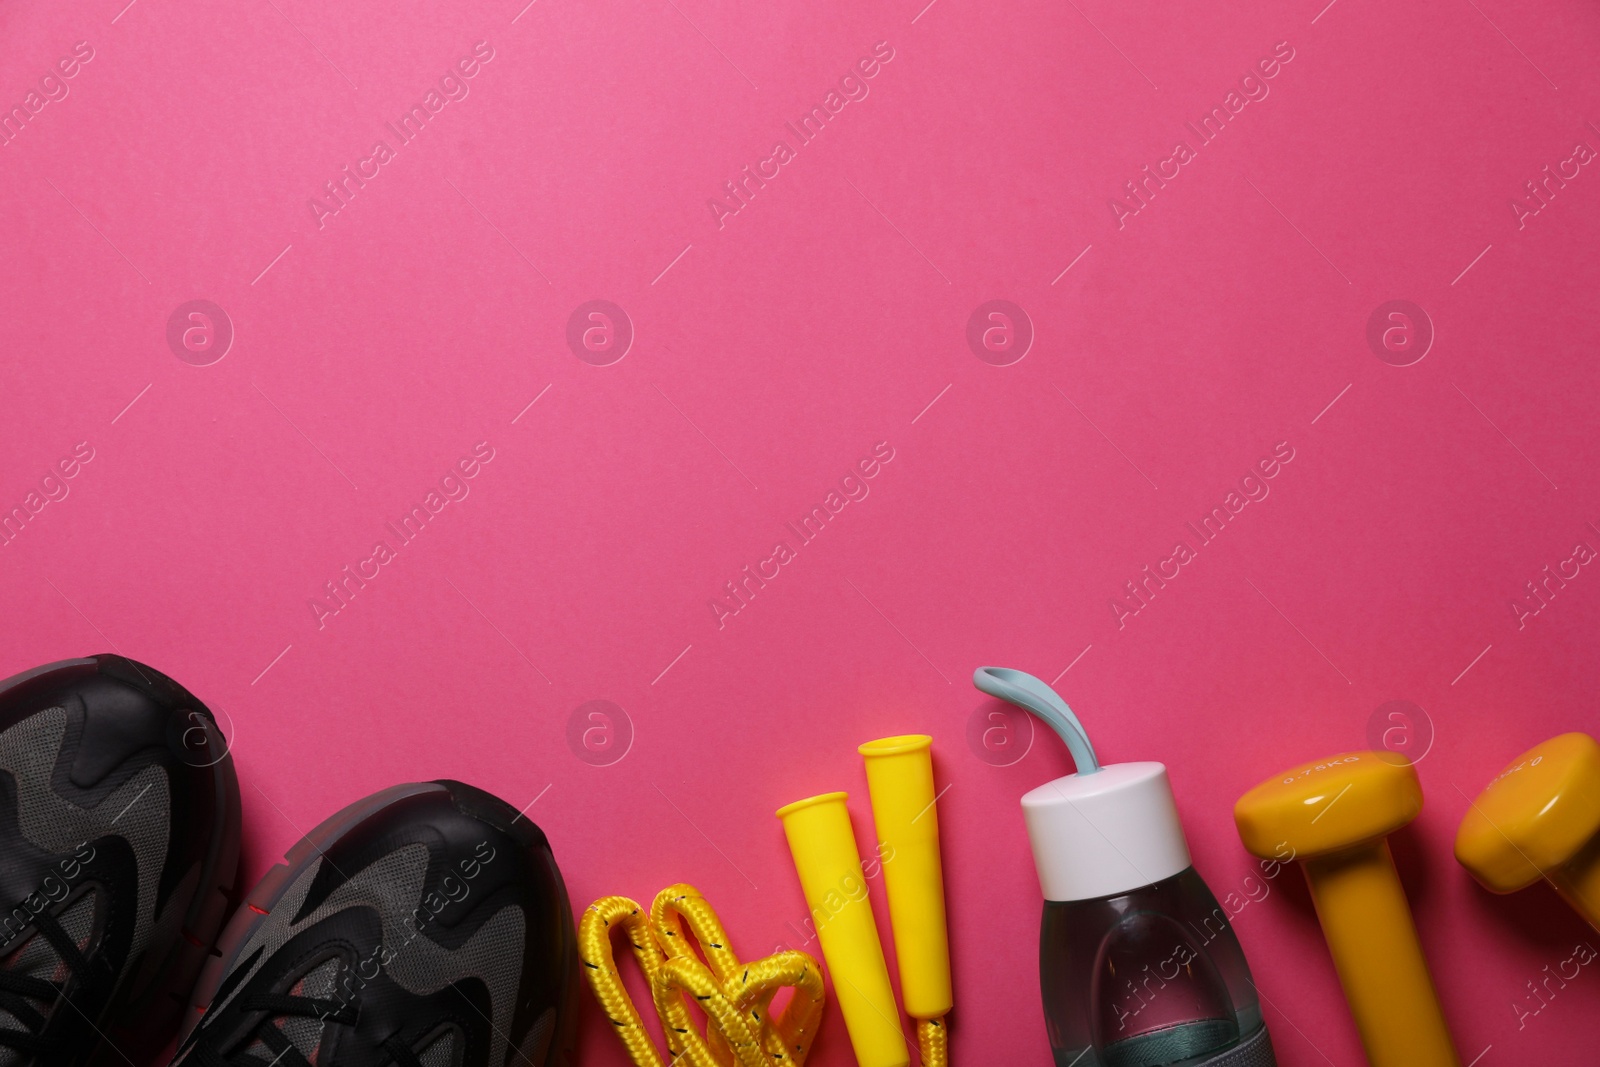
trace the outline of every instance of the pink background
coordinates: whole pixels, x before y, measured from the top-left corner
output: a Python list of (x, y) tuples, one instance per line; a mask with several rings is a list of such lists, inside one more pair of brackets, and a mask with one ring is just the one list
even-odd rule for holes
[[(1045, 737), (1016, 764), (967, 740), (994, 707), (969, 686), (976, 665), (1013, 665), (1057, 681), (1107, 758), (1167, 761), (1199, 869), (1220, 897), (1258, 871), (1235, 837), (1232, 801), (1277, 769), (1379, 740), (1368, 721), (1384, 702), (1405, 700), (1429, 807), (1395, 848), (1464, 1063), (1575, 1063), (1592, 1055), (1600, 976), (1585, 971), (1535, 1016), (1527, 985), (1597, 936), (1543, 886), (1503, 900), (1479, 891), (1449, 854), (1467, 798), (1524, 748), (1566, 729), (1593, 729), (1600, 577), (1582, 570), (1521, 628), (1510, 601), (1581, 542), (1600, 548), (1595, 297), (1600, 177), (1586, 166), (1520, 227), (1511, 200), (1597, 133), (1596, 14), (1580, 2), (1522, 10), (1501, 0), (1211, 5), (895, 3), (497, 3), (109, 0), (67, 6), (15, 1), (0, 9), (0, 103), (29, 117), (0, 152), (5, 387), (0, 403), (0, 506), (21, 505), (52, 466), (86, 440), (94, 458), (0, 550), (1, 673), (111, 647), (169, 671), (225, 715), (243, 781), (249, 879), (329, 811), (395, 781), (455, 775), (523, 804), (551, 837), (576, 903), (691, 881), (714, 902), (743, 955), (801, 943), (805, 906), (773, 811), (787, 800), (844, 787), (865, 851), (873, 842), (857, 743), (892, 732), (933, 733), (956, 962), (955, 1063), (1049, 1062), (1034, 976), (1039, 898), (1016, 799), (1071, 764)], [(1284, 1065), (1360, 1063), (1359, 1047), (1298, 874), (1236, 916)], [(1295, 452), (1269, 489), (1122, 627), (1110, 602), (1281, 441)], [(894, 451), (869, 488), (721, 627), (709, 603), (880, 441)], [(481, 440), (495, 456), (418, 537), (321, 626), (310, 603)], [(1367, 345), (1367, 317), (1391, 298), (1420, 304), (1438, 335), (1420, 363), (1392, 367)], [(1022, 361), (997, 368), (967, 347), (967, 317), (990, 298), (1021, 305), (1037, 335)], [(593, 298), (624, 307), (637, 335), (623, 360), (595, 367), (567, 348), (567, 317)], [(195, 367), (168, 348), (167, 319), (192, 298), (220, 304), (237, 334), (221, 361)], [(612, 765), (585, 763), (567, 743), (573, 710), (595, 698), (621, 706), (632, 747)], [(880, 41), (894, 54), (812, 145), (785, 130)], [(482, 40), (494, 55), (409, 145), (385, 129)], [(1208, 146), (1187, 130), (1282, 40), (1294, 56)], [(721, 228), (706, 200), (782, 138), (796, 155)], [(1108, 200), (1183, 139), (1197, 156), (1119, 228)], [(396, 154), (320, 229), (307, 202), (383, 138)], [(94, 51), (57, 99), (28, 114), (26, 96), (80, 40)], [(595, 1067), (625, 1062), (586, 991), (580, 1060)], [(812, 1063), (852, 1063), (840, 1016), (831, 1012)]]

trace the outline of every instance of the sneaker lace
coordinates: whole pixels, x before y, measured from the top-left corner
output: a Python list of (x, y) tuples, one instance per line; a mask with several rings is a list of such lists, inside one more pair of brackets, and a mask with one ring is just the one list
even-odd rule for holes
[[(106, 969), (91, 960), (55, 918), (47, 912), (40, 912), (32, 920), (36, 933), (44, 938), (58, 955), (67, 972), (63, 980), (57, 981), (26, 974), (16, 970), (0, 968), (0, 1010), (21, 1025), (17, 1027), (0, 1026), (0, 1048), (8, 1048), (26, 1054), (38, 1055), (52, 1052), (59, 1041), (42, 1037), (42, 1032), (58, 1001), (64, 1001), (78, 1010), (64, 991), (74, 978), (81, 978), (80, 994), (104, 977)], [(43, 1012), (33, 1005), (40, 1001), (46, 1006)]]
[[(258, 1041), (275, 1057), (266, 1061), (243, 1050), (228, 1057), (203, 1036), (195, 1047), (194, 1058), (199, 1067), (315, 1067), (272, 1020), (290, 1017), (315, 1018), (321, 1022), (354, 1025), (360, 1015), (358, 1002), (273, 993), (259, 993), (240, 997), (239, 1006), (243, 1012), (264, 1012), (260, 1022), (237, 1044), (240, 1049), (249, 1049)], [(421, 1061), (406, 1043), (395, 1034), (382, 1043), (395, 1067), (422, 1067)]]

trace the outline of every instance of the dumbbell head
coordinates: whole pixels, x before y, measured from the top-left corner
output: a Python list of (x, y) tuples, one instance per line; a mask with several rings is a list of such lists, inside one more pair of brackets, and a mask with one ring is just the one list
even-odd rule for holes
[(1495, 893), (1511, 893), (1562, 870), (1600, 835), (1600, 745), (1586, 733), (1567, 733), (1548, 740), (1523, 754), (1500, 773), (1470, 805), (1457, 833), (1455, 857), (1484, 887)]
[(1352, 752), (1296, 766), (1258, 785), (1238, 801), (1235, 808), (1236, 823), (1244, 846), (1258, 857), (1283, 859), (1282, 848), (1286, 842), (1297, 859), (1308, 859), (1376, 841), (1410, 823), (1422, 809), (1422, 794), (1416, 771), (1408, 759), (1390, 752)]
[(1300, 860), (1325, 937), (1371, 1067), (1459, 1067), (1459, 1061), (1429, 973), (1404, 891), (1394, 866), (1386, 837), (1411, 822), (1422, 809), (1422, 794), (1416, 771), (1408, 758), (1391, 753), (1365, 750), (1299, 765), (1260, 784), (1237, 802), (1234, 816), (1245, 847), (1262, 858)]

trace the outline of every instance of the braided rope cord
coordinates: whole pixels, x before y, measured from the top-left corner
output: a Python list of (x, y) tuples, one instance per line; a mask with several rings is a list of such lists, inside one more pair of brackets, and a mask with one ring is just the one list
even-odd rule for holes
[[(738, 960), (713, 909), (693, 886), (680, 883), (660, 891), (646, 915), (637, 902), (622, 896), (603, 897), (588, 907), (579, 923), (579, 951), (590, 986), (636, 1067), (667, 1067), (622, 981), (614, 958), (612, 934), (623, 929), (649, 984), (654, 1008), (661, 1023), (673, 1067), (802, 1067), (818, 1028), (825, 1001), (822, 973), (815, 959), (803, 952), (785, 951), (747, 963)], [(785, 986), (795, 989), (790, 1001), (775, 1018), (769, 1010), (772, 999)], [(706, 1015), (708, 1038), (701, 1037), (690, 1013), (690, 999)]]
[(948, 1031), (942, 1016), (938, 1018), (918, 1020), (916, 1031), (922, 1067), (950, 1067)]

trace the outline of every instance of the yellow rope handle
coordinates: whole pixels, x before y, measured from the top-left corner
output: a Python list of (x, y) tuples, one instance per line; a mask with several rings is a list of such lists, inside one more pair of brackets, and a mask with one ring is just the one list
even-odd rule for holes
[[(599, 899), (585, 911), (579, 925), (579, 952), (592, 989), (636, 1067), (666, 1067), (623, 984), (615, 962), (611, 937), (616, 928), (624, 929), (649, 983), (653, 1004), (660, 1019), (674, 1067), (802, 1067), (815, 1037), (826, 999), (821, 970), (815, 959), (803, 952), (785, 951), (746, 964), (737, 958), (714, 911), (694, 886), (679, 884), (660, 891), (646, 917), (633, 899), (616, 896)], [(689, 997), (706, 1014), (710, 1042), (700, 1036), (689, 1010)], [(775, 1019), (769, 1011), (772, 998), (784, 987), (795, 988), (789, 1003)], [(685, 934), (691, 935), (704, 959), (696, 953)]]

